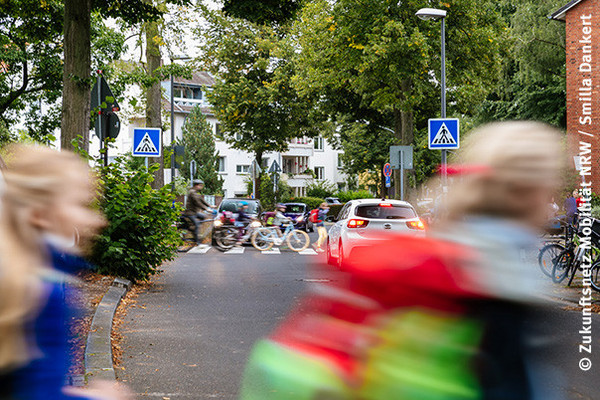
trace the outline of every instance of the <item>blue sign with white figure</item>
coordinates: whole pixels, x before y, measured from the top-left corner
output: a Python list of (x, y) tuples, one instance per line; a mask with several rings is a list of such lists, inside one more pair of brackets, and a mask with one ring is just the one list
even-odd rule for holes
[(134, 128), (133, 135), (133, 156), (140, 157), (160, 157), (162, 148), (161, 141), (161, 128)]
[(428, 141), (429, 149), (459, 149), (459, 119), (451, 119), (445, 118), (443, 119), (429, 119)]

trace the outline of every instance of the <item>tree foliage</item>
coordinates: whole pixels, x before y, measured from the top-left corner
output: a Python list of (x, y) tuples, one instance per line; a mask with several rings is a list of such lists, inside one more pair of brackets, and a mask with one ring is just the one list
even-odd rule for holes
[(11, 127), (26, 113), (25, 128), (35, 140), (48, 143), (52, 131), (56, 128), (58, 120), (52, 117), (54, 110), (45, 115), (40, 112), (40, 101), (50, 105), (60, 97), (62, 85), (62, 26), (63, 2), (58, 0), (39, 1), (35, 0), (12, 0), (0, 2), (0, 118), (7, 127)]
[(225, 139), (233, 148), (247, 151), (255, 155), (256, 161), (261, 164), (263, 153), (285, 151), (291, 138), (305, 136), (316, 136), (319, 127), (312, 118), (312, 105), (305, 98), (301, 98), (290, 82), (295, 67), (292, 61), (293, 48), (268, 26), (254, 24), (244, 20), (228, 17), (219, 12), (214, 12), (202, 8), (208, 24), (199, 26), (196, 32), (202, 39), (204, 51), (201, 64), (216, 77), (216, 81), (208, 95), (215, 115), (220, 122)]
[(237, 18), (242, 18), (257, 24), (278, 25), (284, 24), (294, 18), (301, 4), (301, 0), (224, 0), (222, 10), (226, 15)]
[(153, 171), (158, 166), (153, 166), (148, 170), (144, 167), (138, 167), (126, 157), (120, 157), (116, 161), (101, 169), (102, 196), (100, 202), (100, 208), (108, 220), (109, 224), (99, 237), (95, 244), (92, 260), (98, 267), (99, 272), (121, 276), (134, 281), (145, 280), (151, 275), (157, 273), (163, 262), (174, 259), (180, 239), (175, 224), (179, 217), (181, 210), (173, 202), (174, 198), (167, 187), (158, 190), (152, 189)]
[(222, 193), (222, 189), (223, 181), (218, 174), (219, 160), (218, 153), (215, 148), (215, 141), (212, 130), (211, 125), (207, 123), (206, 119), (199, 106), (195, 106), (187, 118), (182, 131), (183, 136), (180, 144), (185, 146), (184, 164), (181, 172), (186, 179), (190, 179), (190, 172), (189, 165), (193, 159), (196, 163), (196, 174), (193, 178), (198, 178), (203, 180), (205, 184), (203, 194), (217, 194)]
[[(342, 126), (340, 144), (347, 155), (343, 157), (348, 169), (373, 170), (388, 158), (388, 144), (414, 144), (415, 131), (422, 136), (424, 120), (439, 115), (440, 77), (440, 22), (422, 21), (415, 16), (416, 11), (425, 6), (422, 1), (412, 0), (399, 2), (390, 0), (375, 0), (367, 2), (356, 0), (313, 0), (307, 2), (293, 28), (295, 45), (298, 49), (294, 84), (303, 96), (319, 96), (318, 105), (325, 114)], [(429, 2), (429, 6), (447, 10), (446, 27), (446, 54), (449, 115), (458, 116), (473, 113), (473, 108), (485, 98), (491, 85), (499, 78), (500, 67), (499, 50), (503, 45), (502, 34), (505, 25), (494, 1), (447, 0)], [(365, 154), (356, 141), (369, 144), (373, 149), (371, 153)], [(376, 130), (377, 125), (387, 127), (395, 131), (393, 136)], [(422, 108), (432, 110), (431, 104), (436, 104), (435, 112), (426, 115), (418, 115)]]
[(481, 123), (489, 121), (530, 119), (543, 121), (562, 128), (566, 128), (566, 77), (565, 54), (565, 28), (563, 24), (547, 19), (549, 14), (564, 5), (563, 0), (553, 0), (542, 2), (531, 0), (516, 1), (506, 0), (500, 3), (502, 14), (509, 26), (507, 45), (501, 52), (503, 62), (502, 79), (478, 109), (477, 122)]

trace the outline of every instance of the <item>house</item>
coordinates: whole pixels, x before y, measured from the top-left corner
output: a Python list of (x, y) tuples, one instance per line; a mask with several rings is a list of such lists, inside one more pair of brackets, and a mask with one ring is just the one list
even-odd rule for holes
[(600, 155), (600, 107), (600, 49), (598, 45), (600, 38), (600, 0), (572, 0), (548, 17), (554, 20), (564, 22), (566, 31), (566, 80), (567, 102), (567, 138), (569, 155), (576, 158), (578, 166), (584, 175), (584, 181), (592, 184), (592, 190), (596, 193), (600, 193), (600, 175), (595, 171)]
[[(195, 72), (191, 79), (176, 78), (173, 85), (174, 130), (176, 139), (182, 138), (182, 129), (187, 117), (195, 106), (199, 106), (213, 130), (220, 159), (219, 172), (224, 181), (223, 189), (225, 197), (244, 197), (248, 195), (247, 183), (250, 178), (250, 169), (254, 158), (252, 154), (233, 148), (223, 140), (219, 122), (214, 115), (210, 104), (207, 99), (206, 93), (214, 83), (213, 77), (208, 72)], [(344, 190), (346, 186), (346, 176), (341, 169), (340, 151), (335, 149), (322, 137), (315, 138), (298, 138), (291, 141), (286, 152), (265, 153), (262, 168), (269, 168), (274, 160), (282, 167), (281, 179), (291, 187), (295, 196), (306, 196), (306, 186), (314, 180), (327, 180), (338, 189)], [(130, 152), (133, 146), (132, 128), (123, 126), (116, 144), (119, 153)], [(170, 114), (171, 81), (163, 81), (163, 120)], [(163, 146), (169, 146), (171, 141), (171, 132), (167, 130), (163, 134)], [(131, 126), (143, 126), (144, 122), (143, 118), (134, 118), (130, 120)], [(165, 183), (171, 183), (171, 170), (165, 168)]]

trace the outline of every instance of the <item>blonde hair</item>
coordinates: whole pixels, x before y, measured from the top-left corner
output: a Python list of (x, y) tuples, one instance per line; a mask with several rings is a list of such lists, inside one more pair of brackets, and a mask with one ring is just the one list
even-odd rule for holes
[(470, 135), (462, 146), (457, 160), (466, 172), (455, 180), (450, 189), (447, 200), (447, 211), (449, 219), (458, 219), (468, 215), (489, 215), (517, 219), (527, 217), (527, 205), (520, 196), (529, 189), (543, 187), (553, 190), (559, 188), (561, 172), (564, 165), (564, 153), (561, 149), (561, 132), (551, 126), (537, 122), (515, 122), (494, 123), (480, 127)]
[(45, 260), (45, 250), (42, 244), (41, 232), (31, 224), (32, 212), (47, 209), (57, 202), (61, 194), (69, 190), (74, 174), (89, 173), (89, 168), (79, 157), (72, 153), (55, 151), (45, 147), (16, 145), (9, 148), (6, 156), (7, 168), (3, 172), (5, 184), (0, 197), (0, 371), (10, 369), (26, 363), (33, 356), (31, 344), (26, 341), (24, 326), (27, 320), (33, 318), (43, 299), (41, 293), (41, 275), (50, 268)]

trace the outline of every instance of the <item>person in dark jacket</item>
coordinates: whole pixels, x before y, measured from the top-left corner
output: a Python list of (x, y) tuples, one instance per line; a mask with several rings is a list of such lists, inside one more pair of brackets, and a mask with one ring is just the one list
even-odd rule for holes
[(206, 218), (206, 212), (212, 208), (205, 201), (203, 197), (200, 193), (204, 186), (204, 182), (199, 179), (193, 180), (193, 187), (188, 192), (186, 204), (186, 209), (184, 213), (194, 224), (195, 228), (193, 233), (195, 242), (199, 244), (199, 230), (202, 223)]

